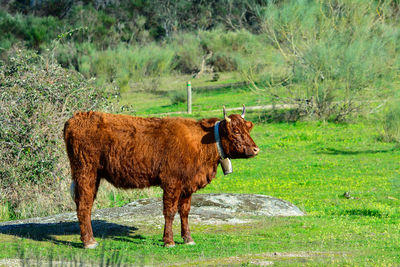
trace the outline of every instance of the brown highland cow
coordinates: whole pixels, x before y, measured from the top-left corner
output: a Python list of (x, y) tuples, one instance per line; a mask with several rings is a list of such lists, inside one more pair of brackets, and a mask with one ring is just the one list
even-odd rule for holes
[(64, 124), (64, 137), (72, 173), (71, 193), (76, 204), (81, 236), (85, 248), (95, 248), (98, 243), (94, 240), (91, 222), (91, 211), (101, 179), (105, 179), (116, 187), (125, 188), (142, 188), (152, 186), (160, 186), (163, 190), (163, 212), (165, 219), (163, 240), (166, 247), (175, 246), (173, 238), (172, 225), (175, 214), (179, 212), (181, 220), (181, 235), (185, 244), (194, 244), (189, 230), (188, 219), (191, 203), (191, 195), (198, 190), (205, 187), (216, 176), (217, 168), (221, 160), (229, 162), (229, 158), (248, 158), (256, 156), (260, 150), (249, 135), (254, 123), (244, 120), (245, 110), (244, 105), (242, 115), (233, 114), (227, 117), (224, 108), (224, 118), (221, 122), (216, 118), (196, 120), (181, 118), (145, 118), (126, 115), (116, 115), (97, 112), (78, 112)]

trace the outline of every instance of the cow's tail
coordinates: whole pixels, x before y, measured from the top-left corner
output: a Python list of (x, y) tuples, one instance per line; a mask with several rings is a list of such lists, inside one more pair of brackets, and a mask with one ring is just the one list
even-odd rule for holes
[[(70, 156), (71, 148), (68, 140), (66, 139), (69, 139), (67, 135), (67, 133), (71, 118), (65, 122), (63, 132), (63, 137), (66, 145), (67, 151), (68, 156)], [(73, 179), (70, 186), (70, 194), (72, 199), (75, 200), (75, 197), (76, 183)]]
[(67, 120), (64, 125), (63, 132), (63, 137), (65, 141), (66, 139), (66, 132), (69, 125), (69, 120)]
[(74, 181), (73, 180), (70, 186), (70, 194), (72, 199), (75, 200), (75, 194), (76, 186), (76, 182)]

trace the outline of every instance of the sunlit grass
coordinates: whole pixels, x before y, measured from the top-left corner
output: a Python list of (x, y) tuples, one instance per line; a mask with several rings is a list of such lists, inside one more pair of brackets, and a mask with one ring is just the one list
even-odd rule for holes
[[(264, 94), (256, 93), (246, 86), (242, 87), (230, 87), (208, 90), (194, 90), (192, 94), (192, 113), (207, 112), (208, 115), (210, 110), (220, 110), (224, 104), (228, 108), (241, 107), (245, 102), (247, 106), (264, 105), (271, 104), (271, 98)], [(163, 93), (141, 92), (131, 92), (124, 95), (122, 100), (119, 103), (120, 106), (127, 105), (133, 106), (134, 110), (134, 114), (144, 116), (161, 114), (171, 112), (187, 112), (187, 104), (182, 102), (183, 103), (173, 104), (171, 98), (168, 92)]]
[[(219, 169), (216, 179), (199, 193), (250, 193), (270, 195), (290, 201), (306, 212), (307, 216), (291, 218), (260, 218), (250, 224), (238, 225), (204, 225), (192, 224), (192, 233), (197, 245), (192, 247), (184, 246), (179, 235), (179, 220), (174, 225), (176, 248), (166, 250), (162, 245), (162, 229), (144, 226), (128, 233), (115, 233), (98, 238), (102, 247), (94, 251), (81, 250), (77, 224), (75, 234), (55, 235), (56, 244), (49, 240), (36, 241), (28, 235), (0, 235), (0, 258), (17, 257), (23, 247), (26, 256), (39, 254), (45, 261), (52, 252), (66, 261), (74, 257), (86, 261), (97, 261), (118, 256), (124, 262), (142, 265), (185, 264), (249, 264), (257, 260), (271, 261), (280, 266), (304, 264), (317, 265), (388, 265), (400, 263), (397, 251), (400, 238), (400, 194), (399, 190), (400, 170), (400, 151), (395, 144), (382, 142), (377, 138), (378, 130), (375, 125), (363, 124), (340, 124), (309, 122), (292, 123), (256, 124), (252, 134), (256, 143), (260, 146), (261, 152), (255, 159), (233, 161), (234, 173), (225, 177)], [(273, 252), (293, 254), (289, 256), (273, 256)], [(344, 197), (344, 192), (350, 192), (350, 198)]]

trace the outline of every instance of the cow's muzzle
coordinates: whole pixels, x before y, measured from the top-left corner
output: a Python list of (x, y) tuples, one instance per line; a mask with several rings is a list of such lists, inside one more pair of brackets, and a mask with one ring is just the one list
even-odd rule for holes
[(246, 155), (246, 156), (250, 158), (253, 157), (254, 157), (259, 153), (260, 149), (257, 147), (252, 147), (248, 149), (247, 148)]

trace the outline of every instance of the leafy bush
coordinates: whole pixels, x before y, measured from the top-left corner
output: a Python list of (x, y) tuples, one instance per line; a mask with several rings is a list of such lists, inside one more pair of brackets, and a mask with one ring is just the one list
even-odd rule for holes
[(42, 0), (38, 1), (2, 1), (8, 3), (9, 9), (15, 12), (22, 13), (26, 13), (33, 12), (37, 15), (42, 16), (48, 16), (63, 17), (67, 13), (68, 13), (72, 5), (76, 1), (66, 0)]
[(11, 50), (8, 55), (8, 61), (0, 64), (0, 162), (0, 206), (8, 207), (9, 213), (16, 218), (43, 215), (71, 209), (72, 202), (68, 200), (68, 187), (70, 182), (68, 161), (66, 155), (62, 135), (64, 122), (77, 110), (107, 109), (109, 94), (104, 89), (96, 88), (89, 83), (84, 81), (83, 77), (78, 73), (64, 69), (36, 53), (16, 48)]
[(175, 52), (175, 58), (176, 64), (175, 69), (182, 73), (186, 73), (191, 74), (200, 71), (200, 66), (202, 62), (202, 58), (205, 53), (201, 46), (201, 41), (198, 35), (186, 33), (181, 33), (183, 34), (178, 34), (173, 37), (171, 41), (171, 45)]
[(219, 30), (213, 31), (205, 31), (199, 33), (202, 46), (205, 51), (211, 51), (213, 54), (208, 63), (213, 66), (215, 71), (221, 72), (226, 71), (241, 71), (246, 65), (253, 64), (260, 70), (260, 64), (264, 65), (268, 63), (264, 59), (261, 63), (258, 59), (263, 59), (269, 48), (265, 46), (265, 41), (262, 36), (255, 35), (245, 30), (231, 32), (227, 32)]
[(389, 106), (388, 110), (385, 115), (384, 120), (384, 131), (383, 138), (385, 141), (394, 142), (400, 143), (400, 102), (396, 101), (390, 105)]
[[(285, 83), (277, 94), (281, 97), (289, 96), (292, 101), (297, 103), (306, 114), (324, 119), (341, 120), (365, 106), (362, 102), (366, 95), (378, 98), (386, 87), (385, 81), (391, 81), (395, 76), (396, 71), (394, 66), (398, 55), (396, 51), (396, 39), (400, 32), (396, 21), (385, 20), (385, 16), (391, 16), (393, 10), (386, 2), (337, 0), (333, 2), (317, 1), (286, 1), (280, 4), (270, 5), (266, 10), (265, 31), (271, 42), (281, 54), (287, 74), (276, 83)], [(287, 89), (285, 94), (281, 89)]]
[(14, 42), (21, 39), (25, 41), (26, 47), (38, 49), (42, 45), (50, 44), (53, 39), (57, 36), (57, 32), (62, 31), (63, 25), (61, 21), (53, 17), (37, 17), (32, 15), (24, 16), (20, 14), (12, 15), (0, 10), (0, 44), (2, 49), (9, 49)]
[[(0, 1), (1, 8), (11, 13), (13, 18), (26, 26), (23, 30), (28, 32), (35, 28), (39, 30), (37, 38), (42, 36), (41, 27), (37, 28), (37, 24), (26, 23), (33, 14), (37, 17), (37, 21), (45, 21), (49, 18), (64, 22), (56, 27), (47, 27), (47, 33), (51, 39), (41, 40), (49, 43), (56, 37), (55, 33), (64, 31), (69, 28), (87, 27), (88, 31), (84, 34), (73, 37), (77, 43), (86, 42), (92, 42), (97, 48), (102, 50), (115, 47), (121, 42), (128, 44), (165, 40), (181, 32), (212, 30), (219, 28), (236, 31), (246, 29), (254, 33), (259, 32), (263, 11), (271, 0), (249, 0), (244, 2), (240, 0), (204, 1), (191, 1), (187, 0), (165, 1), (156, 0), (146, 1), (109, 1), (40, 0), (42, 1)], [(25, 36), (13, 31), (11, 26), (7, 33), (7, 40), (26, 40)], [(2, 29), (7, 30), (7, 26)]]
[[(138, 90), (157, 89), (158, 84), (157, 77), (168, 74), (174, 69), (174, 51), (169, 47), (158, 46), (153, 43), (144, 47), (130, 46), (126, 46), (122, 45), (115, 49), (103, 51), (93, 51), (93, 53), (81, 58), (79, 69), (88, 77), (94, 76), (103, 81), (111, 82), (115, 81), (121, 91), (134, 90)], [(147, 85), (148, 77), (154, 77)]]
[(178, 90), (180, 91), (174, 91), (169, 94), (169, 97), (171, 101), (171, 104), (175, 105), (181, 103), (186, 103), (187, 101), (187, 92), (183, 90)]

